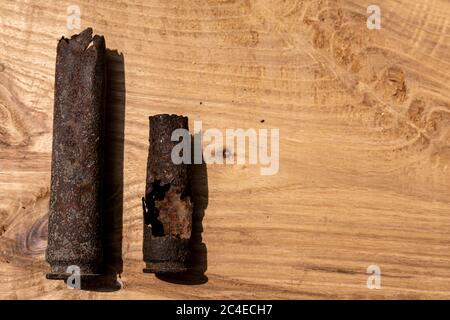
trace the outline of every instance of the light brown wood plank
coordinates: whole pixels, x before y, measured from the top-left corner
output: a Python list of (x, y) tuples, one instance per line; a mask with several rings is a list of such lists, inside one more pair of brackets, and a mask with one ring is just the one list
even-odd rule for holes
[[(113, 176), (111, 183), (111, 212), (123, 212), (121, 290), (107, 292), (67, 290), (64, 283), (44, 279), (48, 268), (45, 258), (51, 153), (54, 70), (57, 39), (81, 31), (66, 29), (67, 8), (73, 1), (0, 1), (0, 298), (14, 299), (187, 298), (365, 298), (450, 298), (450, 55), (450, 3), (444, 0), (422, 1), (378, 0), (382, 13), (382, 30), (368, 30), (366, 25), (368, 1), (357, 0), (228, 0), (76, 1), (81, 9), (81, 30), (89, 26), (106, 37), (107, 47), (123, 54), (123, 65), (116, 55), (112, 68), (115, 78), (110, 100), (113, 109), (111, 137), (117, 148), (111, 151)], [(195, 120), (203, 120), (203, 128), (280, 128), (280, 170), (275, 176), (261, 176), (258, 165), (207, 165), (207, 206), (204, 213), (202, 239), (207, 251), (207, 283), (192, 285), (173, 284), (142, 272), (142, 200), (145, 184), (149, 114), (175, 113), (189, 116), (191, 129)], [(371, 290), (366, 287), (368, 265), (381, 267), (381, 290)]]

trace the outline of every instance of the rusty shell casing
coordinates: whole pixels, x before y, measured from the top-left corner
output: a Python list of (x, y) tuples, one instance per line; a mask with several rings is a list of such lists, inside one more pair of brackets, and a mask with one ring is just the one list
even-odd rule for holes
[(172, 132), (177, 129), (185, 129), (188, 135), (188, 118), (183, 116), (163, 114), (149, 117), (150, 128), (149, 133), (149, 149), (147, 167), (146, 189), (144, 201), (144, 232), (143, 253), (146, 266), (143, 271), (149, 273), (177, 273), (187, 271), (190, 251), (189, 245), (192, 229), (192, 221), (193, 205), (191, 201), (190, 181), (191, 171), (191, 165), (186, 163), (176, 164), (171, 159), (172, 148), (181, 141), (171, 141)]
[(103, 136), (106, 80), (106, 68), (105, 41), (103, 36), (92, 36), (92, 29), (89, 28), (69, 39), (63, 37), (58, 43), (56, 60), (55, 83), (51, 180), (51, 190), (49, 211), (48, 244), (45, 258), (51, 267), (51, 272), (47, 274), (47, 279), (64, 279), (68, 277), (67, 269), (70, 265), (79, 267), (81, 276), (99, 275), (102, 261), (102, 203), (101, 199), (102, 193)]

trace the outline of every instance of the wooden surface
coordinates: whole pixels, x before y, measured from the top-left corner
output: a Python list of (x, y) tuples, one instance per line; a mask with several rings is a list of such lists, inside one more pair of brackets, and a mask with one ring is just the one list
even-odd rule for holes
[[(50, 175), (54, 72), (57, 39), (81, 31), (66, 29), (67, 7), (74, 2), (0, 0), (0, 299), (104, 298), (299, 298), (450, 298), (450, 3), (446, 0), (377, 0), (382, 10), (382, 30), (368, 30), (366, 26), (368, 0), (249, 1), (245, 0), (76, 1), (81, 9), (81, 30), (92, 25), (95, 33), (104, 34), (110, 51), (112, 81), (109, 121), (111, 144), (109, 151), (109, 228), (116, 232), (112, 246), (116, 263), (122, 258), (121, 278), (123, 289), (68, 290), (63, 283), (44, 279), (48, 268), (45, 257)], [(180, 283), (142, 273), (142, 215), (141, 202), (145, 181), (149, 114), (178, 113), (203, 122), (203, 128), (280, 128), (280, 170), (276, 176), (260, 176), (258, 165), (211, 165), (201, 169), (197, 194), (201, 204), (196, 213), (199, 262), (207, 272)], [(373, 264), (381, 267), (381, 289), (368, 290), (366, 268)]]

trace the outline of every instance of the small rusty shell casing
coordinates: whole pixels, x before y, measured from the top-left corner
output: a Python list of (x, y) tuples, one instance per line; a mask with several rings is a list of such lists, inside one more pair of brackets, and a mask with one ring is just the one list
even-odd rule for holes
[(188, 133), (188, 117), (176, 115), (161, 114), (149, 117), (149, 146), (145, 197), (143, 198), (144, 216), (144, 231), (143, 254), (146, 265), (143, 271), (147, 273), (178, 273), (187, 271), (190, 251), (190, 240), (192, 229), (192, 223), (193, 205), (191, 201), (191, 190), (190, 186), (191, 170), (191, 165), (186, 163), (176, 164), (171, 159), (172, 148), (180, 142), (170, 140), (175, 129), (185, 129)]
[(101, 219), (102, 203), (102, 170), (104, 146), (103, 137), (106, 79), (106, 70), (105, 41), (103, 36), (92, 36), (92, 29), (89, 28), (69, 39), (63, 37), (58, 43), (56, 60), (51, 177), (51, 190), (49, 210), (48, 241), (46, 259), (51, 267), (51, 272), (47, 274), (47, 279), (65, 279), (71, 274), (66, 271), (69, 266), (78, 266), (81, 276), (94, 276), (100, 273), (102, 258), (102, 223)]

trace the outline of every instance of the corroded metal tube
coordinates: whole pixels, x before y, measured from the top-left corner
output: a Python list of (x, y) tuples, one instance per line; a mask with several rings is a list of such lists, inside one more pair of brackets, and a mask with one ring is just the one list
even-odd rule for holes
[(190, 185), (191, 165), (186, 163), (176, 164), (172, 161), (171, 155), (173, 147), (180, 142), (171, 140), (172, 133), (177, 129), (185, 129), (188, 133), (188, 118), (183, 116), (163, 114), (149, 117), (150, 124), (146, 187), (145, 198), (143, 198), (144, 214), (144, 234), (143, 253), (146, 266), (143, 271), (150, 273), (177, 273), (188, 270), (189, 245), (192, 229), (192, 219), (193, 205), (191, 201), (191, 192)]
[(100, 274), (102, 258), (102, 232), (101, 212), (103, 148), (104, 109), (105, 105), (106, 73), (105, 41), (103, 36), (92, 36), (92, 29), (88, 28), (81, 33), (68, 39), (63, 37), (58, 44), (57, 49), (55, 81), (52, 163), (51, 176), (51, 191), (49, 212), (48, 245), (45, 257), (51, 267), (51, 272), (46, 275), (50, 279), (64, 279), (69, 276), (66, 269), (70, 266), (78, 266), (81, 277)]

